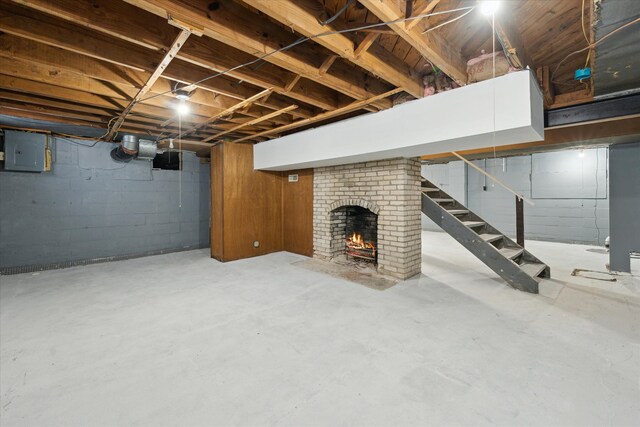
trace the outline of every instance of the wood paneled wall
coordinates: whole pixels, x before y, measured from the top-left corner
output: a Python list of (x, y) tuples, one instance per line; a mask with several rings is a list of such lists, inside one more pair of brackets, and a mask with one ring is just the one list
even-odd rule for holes
[[(282, 182), (283, 244), (284, 250), (308, 256), (313, 256), (313, 169), (291, 171), (282, 173)], [(287, 177), (291, 174), (298, 174), (298, 182), (289, 182)]]
[[(306, 170), (282, 173), (257, 171), (253, 170), (253, 146), (249, 144), (222, 143), (213, 147), (211, 151), (211, 256), (222, 261), (229, 261), (284, 250), (311, 256), (313, 251), (313, 170)], [(288, 182), (288, 174), (298, 173), (298, 182)], [(260, 243), (256, 248), (254, 242)]]

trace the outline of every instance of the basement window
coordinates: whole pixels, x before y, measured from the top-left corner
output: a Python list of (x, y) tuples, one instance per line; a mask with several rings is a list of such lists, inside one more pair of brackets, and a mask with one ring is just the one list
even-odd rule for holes
[(180, 170), (181, 168), (182, 161), (181, 157), (182, 153), (178, 152), (164, 152), (166, 153), (157, 154), (153, 161), (153, 169), (172, 170)]

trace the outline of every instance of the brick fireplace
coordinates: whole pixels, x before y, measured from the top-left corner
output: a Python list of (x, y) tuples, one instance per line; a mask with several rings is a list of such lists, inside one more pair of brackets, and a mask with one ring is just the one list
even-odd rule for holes
[(389, 160), (316, 168), (314, 172), (314, 210), (313, 214), (314, 236), (314, 257), (326, 260), (345, 256), (347, 249), (347, 240), (355, 231), (362, 236), (362, 241), (375, 244), (375, 260), (378, 272), (402, 279), (406, 279), (420, 273), (421, 265), (420, 163), (419, 158)]

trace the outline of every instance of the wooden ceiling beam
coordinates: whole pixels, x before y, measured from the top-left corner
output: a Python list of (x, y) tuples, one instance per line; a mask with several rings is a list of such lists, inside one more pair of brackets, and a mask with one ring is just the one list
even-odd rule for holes
[(256, 124), (264, 121), (269, 120), (277, 116), (288, 112), (297, 108), (297, 105), (292, 105), (290, 106), (278, 111), (276, 111), (262, 117), (251, 120), (243, 124), (238, 125), (230, 129), (221, 132), (207, 138), (203, 139), (203, 142), (211, 141), (219, 138), (227, 134), (237, 131), (242, 128)]
[[(0, 74), (0, 88), (30, 94), (78, 103), (84, 105), (106, 108), (116, 111), (127, 106), (127, 101), (117, 99), (113, 99), (97, 94), (80, 90), (62, 87), (18, 77)], [(133, 111), (151, 117), (163, 118), (166, 119), (173, 117), (174, 113), (164, 108), (148, 105), (138, 105)]]
[[(414, 17), (431, 13), (435, 7), (439, 4), (441, 0), (422, 0), (422, 2), (418, 4), (413, 8), (413, 12), (411, 16)], [(405, 21), (404, 25), (406, 31), (411, 31), (419, 22), (423, 22), (428, 18), (419, 18)]]
[[(267, 19), (263, 19), (240, 5), (228, 0), (216, 1), (217, 9), (209, 11), (205, 2), (198, 4), (172, 0), (124, 0), (128, 3), (165, 18), (171, 17), (202, 27), (205, 35), (257, 57), (270, 53), (264, 60), (311, 80), (317, 79), (322, 85), (357, 99), (367, 99), (389, 88), (388, 86), (362, 72), (356, 72), (348, 66), (341, 68), (335, 67), (318, 80), (320, 62), (326, 55), (321, 47), (308, 42), (284, 51), (280, 48), (296, 40), (295, 36)], [(391, 106), (391, 101), (383, 102), (386, 108)]]
[[(113, 83), (117, 85), (132, 87), (139, 87), (148, 79), (149, 73), (107, 63), (76, 53), (8, 34), (4, 34), (0, 39), (0, 56), (9, 60), (18, 59), (69, 71), (84, 76)], [(209, 82), (204, 82), (191, 88), (202, 88), (202, 92), (196, 90), (189, 101), (201, 104), (224, 109), (243, 99), (254, 95), (257, 91), (245, 85), (238, 85), (224, 76), (214, 81), (230, 86), (226, 93), (235, 88), (241, 96), (237, 94), (233, 97), (221, 94), (217, 87), (213, 90), (208, 87)], [(175, 81), (164, 76), (150, 90), (155, 93), (161, 93), (173, 88)], [(274, 97), (268, 103), (264, 101), (256, 103), (257, 106), (270, 110), (276, 110), (286, 107), (284, 99)], [(194, 67), (188, 66), (191, 70), (168, 71), (174, 75), (178, 73), (191, 75), (193, 79), (197, 80), (208, 75), (206, 70), (199, 68), (200, 74), (194, 74)], [(306, 118), (318, 113), (303, 107), (302, 113), (294, 112), (297, 117)], [(173, 61), (168, 69), (174, 66), (181, 61)], [(261, 112), (246, 114), (259, 117)]]
[(378, 33), (368, 33), (360, 43), (356, 47), (354, 50), (354, 55), (357, 59), (359, 57), (369, 49), (378, 38), (381, 35)]
[(551, 75), (550, 70), (548, 66), (539, 67), (536, 71), (537, 77), (543, 92), (544, 104), (545, 108), (549, 108), (554, 103), (554, 99), (555, 95), (552, 81), (551, 80)]
[[(295, 74), (269, 63), (259, 63), (249, 67), (242, 67), (226, 74), (235, 78), (237, 82), (246, 82), (261, 88), (273, 88), (275, 92), (301, 102), (327, 110), (335, 108), (349, 100), (349, 98), (326, 87), (315, 81), (307, 80), (294, 90), (286, 91), (286, 84)], [(254, 56), (213, 39), (208, 38), (201, 40), (192, 40), (184, 47), (179, 56), (183, 61), (213, 71), (207, 73), (210, 75), (216, 72), (224, 72), (237, 67), (242, 64), (255, 60)]]
[(146, 94), (150, 91), (152, 87), (161, 76), (164, 71), (169, 64), (175, 57), (177, 53), (192, 33), (188, 30), (182, 30), (176, 37), (171, 46), (164, 56), (162, 60), (144, 84), (110, 127), (105, 139), (111, 142), (118, 132), (118, 131), (135, 105), (141, 101)]
[[(18, 6), (7, 6), (4, 2), (0, 2), (0, 31), (79, 54), (142, 72), (152, 72), (162, 59), (161, 46), (153, 50), (121, 41), (130, 38), (129, 32), (123, 30), (124, 34), (117, 33), (117, 28), (125, 28), (125, 26), (115, 28), (106, 37), (108, 26), (98, 33), (79, 27), (73, 19), (83, 22), (78, 12), (73, 14), (56, 2), (47, 2), (49, 12), (56, 11), (56, 17), (65, 16), (70, 21), (64, 22), (38, 12), (29, 11)], [(325, 109), (337, 108), (341, 102), (323, 86), (309, 82), (293, 91), (285, 93), (285, 81), (276, 68), (269, 64), (272, 69), (263, 66), (259, 72), (255, 72), (245, 67), (202, 83), (197, 86), (240, 99), (245, 99), (258, 92), (237, 81), (245, 81), (264, 89), (274, 87), (276, 91), (298, 101)], [(165, 69), (164, 77), (182, 82), (187, 85), (211, 76), (215, 72), (223, 71), (235, 67), (240, 64), (239, 60), (254, 57), (213, 40), (188, 40), (178, 56), (182, 61), (175, 60)], [(269, 108), (276, 110), (292, 103), (286, 101)], [(101, 3), (101, 11), (109, 7), (117, 1)], [(302, 114), (308, 111), (308, 117), (316, 113), (301, 107), (298, 111)], [(135, 13), (145, 13), (134, 7), (129, 6)], [(94, 23), (90, 29), (101, 28), (99, 23)], [(35, 0), (27, 5), (40, 5), (40, 1)], [(110, 18), (105, 23), (116, 18), (108, 14)], [(165, 21), (164, 26), (171, 28)], [(157, 31), (164, 31), (161, 26)], [(147, 39), (145, 46), (151, 42)], [(137, 28), (145, 27), (139, 24)]]
[(525, 48), (521, 36), (520, 31), (507, 14), (503, 14), (495, 18), (495, 31), (499, 41), (504, 49), (512, 64), (517, 68), (524, 69), (528, 66), (533, 70), (536, 70), (536, 66), (532, 60), (528, 52)]
[[(97, 127), (106, 129), (109, 118), (101, 117), (68, 110), (61, 110), (48, 107), (46, 108), (40, 106), (9, 100), (0, 100), (0, 108), (9, 115), (16, 117), (32, 118), (39, 120), (69, 124), (79, 126), (86, 126)], [(150, 135), (159, 135), (160, 133), (156, 127), (142, 124), (132, 123), (128, 123), (121, 128), (130, 132), (143, 133)]]
[[(76, 109), (91, 107), (101, 108), (111, 111), (111, 118), (128, 105), (127, 99), (111, 98), (104, 95), (90, 91), (83, 91), (76, 88), (68, 88), (12, 76), (0, 74), (0, 88), (20, 93), (44, 97), (49, 99), (72, 103)], [(135, 120), (142, 116), (157, 120), (153, 126), (160, 127), (161, 122), (175, 117), (175, 112), (171, 109), (143, 104), (137, 104), (131, 114), (136, 116)], [(233, 125), (244, 123), (247, 119), (233, 118), (224, 118), (223, 121), (232, 123), (216, 123), (216, 128), (223, 130)], [(183, 124), (190, 125), (198, 123), (206, 117), (191, 114), (183, 120)], [(27, 73), (15, 73), (23, 76)]]
[(11, 0), (12, 2), (46, 14), (54, 16), (62, 20), (73, 22), (78, 25), (100, 32), (109, 36), (113, 36), (137, 45), (160, 52), (170, 46), (180, 31), (177, 27), (167, 25), (167, 20), (150, 14), (146, 14), (126, 3), (118, 0), (90, 1), (66, 0)]
[[(427, 59), (450, 77), (460, 84), (466, 84), (467, 80), (466, 65), (459, 51), (450, 46), (445, 39), (434, 32), (423, 34), (420, 32), (419, 27), (414, 27), (407, 30), (403, 22), (392, 24), (389, 25), (395, 32), (423, 55)], [(358, 1), (379, 18), (382, 22), (388, 22), (404, 18), (404, 11), (399, 8), (397, 2), (393, 0), (360, 0)]]
[(560, 94), (556, 94), (553, 100), (553, 104), (549, 105), (547, 109), (554, 109), (593, 101), (593, 95), (590, 89), (581, 89), (576, 91)]
[[(113, 83), (115, 87), (134, 88), (129, 82), (129, 77), (123, 77), (122, 72), (139, 73), (132, 70), (101, 66), (96, 60), (45, 45), (38, 45), (31, 41), (17, 38), (10, 35), (4, 35), (0, 40), (0, 58), (5, 58), (12, 61), (11, 66), (6, 68), (5, 72), (18, 77), (25, 77), (30, 76), (40, 81), (47, 82), (51, 79), (58, 80), (68, 76), (61, 85), (73, 85), (72, 89), (85, 88), (89, 90), (95, 87), (96, 82), (91, 82), (92, 86), (86, 86), (87, 77)], [(190, 102), (223, 110), (235, 104), (234, 99), (215, 95), (209, 92), (196, 89), (192, 94)], [(166, 80), (160, 80), (151, 88), (151, 92), (159, 94), (171, 90), (174, 84)], [(258, 117), (271, 111), (260, 108), (254, 111), (243, 113), (251, 117)], [(106, 96), (118, 96), (117, 92), (99, 92)], [(110, 113), (112, 117), (120, 107), (114, 107)], [(134, 75), (135, 79), (139, 81), (145, 75)], [(10, 50), (4, 49), (7, 45), (12, 46)], [(102, 85), (104, 89), (109, 89), (109, 85)], [(176, 115), (171, 109), (168, 114)], [(289, 122), (282, 120), (281, 125)], [(25, 74), (27, 67), (30, 71)], [(17, 64), (22, 65), (14, 69)], [(240, 123), (242, 121), (232, 120)]]
[(297, 128), (332, 118), (360, 109), (367, 104), (370, 104), (379, 100), (380, 99), (391, 96), (402, 91), (402, 88), (397, 88), (382, 94), (381, 94), (367, 100), (356, 101), (351, 104), (336, 110), (322, 113), (314, 117), (297, 121), (290, 124), (278, 127), (238, 139), (232, 142), (241, 142), (249, 140), (253, 140), (260, 137), (282, 133)]
[[(50, 85), (79, 90), (109, 98), (113, 101), (118, 100), (117, 104), (112, 104), (119, 110), (124, 109), (137, 93), (135, 89), (106, 82), (100, 81), (60, 69), (33, 63), (28, 63), (22, 60), (15, 59), (9, 62), (0, 70), (3, 74), (49, 84)], [(175, 114), (174, 107), (178, 101), (174, 97), (163, 95), (146, 99), (134, 107), (134, 111), (143, 106), (153, 106), (163, 108), (170, 114)], [(191, 108), (193, 116), (208, 117), (223, 111), (222, 108), (192, 103)], [(119, 107), (123, 101), (125, 106)], [(171, 86), (164, 82), (167, 87)]]
[(271, 93), (272, 89), (267, 89), (249, 98), (234, 105), (221, 112), (215, 114), (210, 117), (204, 121), (199, 123), (191, 128), (183, 132), (181, 136), (187, 136), (191, 134), (209, 126), (210, 124), (219, 119), (229, 115), (236, 111), (241, 109), (248, 105), (250, 105), (266, 95)]
[[(316, 38), (313, 41), (325, 47), (345, 59), (375, 74), (395, 86), (400, 87), (415, 97), (422, 97), (424, 91), (422, 83), (418, 76), (413, 73), (405, 63), (393, 55), (381, 55), (381, 50), (370, 49), (361, 50), (357, 56), (354, 50), (353, 37), (344, 34), (333, 34)], [(282, 0), (278, 1), (262, 0), (241, 0), (245, 3), (257, 9), (283, 24), (308, 37), (332, 30), (342, 30), (346, 28), (344, 23), (340, 18), (336, 19), (326, 26), (322, 25), (319, 18), (324, 10), (316, 0)]]
[[(54, 109), (85, 113), (103, 117), (112, 118), (115, 112), (114, 109), (81, 105), (68, 101), (64, 101), (31, 94), (16, 92), (0, 89), (0, 100), (16, 101), (43, 107), (49, 107)], [(156, 128), (164, 121), (160, 118), (154, 118), (133, 113), (129, 116), (132, 123), (138, 123), (147, 124)], [(215, 129), (210, 130), (212, 134), (220, 130), (225, 131), (238, 125), (235, 123), (218, 123)], [(243, 128), (248, 133), (253, 133), (270, 128), (272, 126), (258, 126), (254, 125)], [(168, 130), (177, 130), (177, 125), (168, 126)]]

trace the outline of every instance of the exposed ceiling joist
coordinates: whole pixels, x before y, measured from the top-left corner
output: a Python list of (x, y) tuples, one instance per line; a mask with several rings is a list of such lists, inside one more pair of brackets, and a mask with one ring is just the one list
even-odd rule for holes
[(370, 104), (380, 99), (391, 96), (402, 91), (402, 88), (397, 88), (367, 100), (356, 101), (351, 104), (336, 110), (322, 113), (314, 117), (297, 121), (290, 124), (278, 127), (252, 135), (238, 139), (232, 142), (241, 142), (277, 133), (280, 133), (311, 124), (325, 120), (357, 110), (361, 108), (366, 104)]
[[(387, 85), (368, 77), (366, 73), (347, 68), (335, 67), (318, 79), (320, 63), (326, 56), (319, 47), (311, 43), (301, 44), (295, 49), (281, 50), (282, 46), (296, 41), (296, 36), (277, 25), (250, 12), (245, 8), (231, 1), (225, 0), (218, 1), (216, 11), (207, 11), (204, 3), (197, 6), (183, 1), (163, 0), (124, 0), (147, 11), (166, 18), (171, 16), (188, 23), (203, 27), (205, 35), (257, 57), (269, 54), (264, 60), (278, 66), (312, 80), (341, 93), (356, 99), (367, 99), (388, 89)], [(383, 102), (386, 109), (391, 106), (391, 102)], [(260, 33), (265, 37), (255, 37)]]
[(358, 58), (359, 57), (368, 50), (379, 37), (381, 35), (378, 33), (368, 33), (360, 43), (355, 47), (354, 52), (354, 57)]
[[(415, 97), (421, 97), (423, 93), (422, 84), (418, 76), (411, 72), (408, 66), (398, 58), (392, 55), (388, 55), (384, 49), (375, 50), (371, 48), (375, 38), (371, 37), (369, 49), (360, 51), (358, 56), (354, 50), (353, 39), (345, 34), (332, 34), (323, 37), (315, 38), (314, 41), (339, 55), (343, 58), (362, 67), (394, 85), (402, 88)], [(333, 20), (330, 25), (323, 26), (319, 19), (320, 14), (324, 11), (316, 0), (283, 0), (279, 1), (263, 0), (243, 0), (243, 2), (259, 10), (307, 37), (335, 30), (345, 29), (346, 25), (339, 19)]]
[(187, 130), (182, 133), (183, 136), (186, 136), (205, 128), (215, 121), (247, 106), (253, 103), (259, 99), (272, 92), (272, 89), (267, 89), (249, 98), (234, 105), (221, 112), (217, 113), (206, 120)]
[[(132, 45), (127, 41), (132, 37), (131, 29), (125, 25), (115, 26), (110, 23), (121, 16), (116, 14), (123, 6), (117, 1), (101, 3), (99, 8), (105, 19), (91, 22), (90, 30), (100, 29), (99, 33), (92, 32), (77, 25), (88, 21), (86, 7), (72, 8), (72, 2), (66, 1), (53, 3), (35, 0), (26, 4), (40, 11), (50, 13), (59, 18), (64, 18), (67, 23), (54, 20), (38, 12), (16, 14), (0, 3), (0, 30), (7, 33), (135, 70), (151, 72), (162, 59), (163, 39), (150, 35), (168, 31), (172, 34), (177, 34), (166, 21), (152, 15), (150, 21), (135, 27), (140, 33), (141, 44)], [(238, 66), (243, 61), (254, 57), (210, 39), (192, 39), (185, 44), (178, 56), (165, 71), (164, 76), (188, 85), (221, 71)], [(281, 74), (269, 64), (271, 68), (262, 66), (259, 73), (246, 68), (237, 69), (225, 76), (201, 82), (198, 86), (228, 96), (244, 99), (255, 94), (256, 90), (229, 79), (229, 76), (262, 88), (275, 88), (278, 93), (285, 93), (284, 87), (286, 83)], [(338, 108), (340, 102), (320, 84), (308, 81), (286, 95), (299, 101), (326, 109)], [(124, 3), (131, 10), (125, 10), (130, 14), (138, 15), (145, 12)], [(283, 102), (270, 108), (276, 110), (291, 104)], [(152, 51), (147, 47), (152, 43), (156, 44)]]
[[(81, 110), (88, 107), (100, 108), (109, 111), (108, 116), (112, 117), (128, 105), (126, 96), (108, 97), (114, 93), (108, 87), (95, 85), (86, 87), (81, 76), (72, 76), (66, 77), (63, 73), (55, 76), (65, 80), (58, 83), (68, 86), (66, 87), (52, 84), (46, 80), (41, 82), (18, 77), (28, 75), (27, 70), (17, 61), (11, 62), (11, 68), (2, 71), (13, 72), (15, 66), (16, 76), (12, 76), (0, 74), (0, 87), (30, 96), (43, 97), (54, 102), (60, 102), (71, 103), (70, 109)], [(174, 109), (166, 109), (167, 102), (162, 101), (162, 96), (148, 101), (149, 103), (140, 103), (135, 106), (130, 114), (134, 114), (137, 121), (141, 115), (157, 121), (155, 125), (156, 129), (165, 120), (172, 119), (175, 115)], [(184, 119), (184, 123), (191, 125), (207, 117), (210, 113), (224, 111), (219, 109), (196, 110), (202, 115), (191, 114)], [(230, 118), (224, 119), (232, 125), (242, 123), (246, 120)], [(226, 125), (218, 124), (217, 126), (224, 129)], [(134, 92), (130, 90), (126, 92), (133, 96)], [(48, 75), (48, 71), (44, 70), (43, 74)]]
[(495, 19), (495, 32), (500, 42), (513, 65), (517, 68), (525, 69), (528, 65), (532, 70), (536, 70), (536, 66), (532, 60), (528, 52), (524, 46), (518, 27), (514, 24), (509, 16), (502, 15)]
[[(417, 50), (426, 58), (450, 77), (460, 84), (465, 84), (467, 81), (466, 64), (459, 52), (448, 44), (446, 40), (434, 32), (423, 34), (422, 35), (418, 27), (407, 29), (402, 21), (394, 24), (389, 25), (395, 32)], [(402, 11), (394, 0), (360, 0), (358, 1), (378, 17), (381, 21), (390, 22), (404, 18), (404, 11)]]
[[(417, 4), (413, 9), (412, 17), (416, 17), (421, 15), (425, 15), (431, 13), (436, 6), (440, 3), (440, 0), (422, 0), (421, 3)], [(408, 31), (412, 30), (416, 25), (423, 21), (427, 19), (427, 17), (423, 18), (412, 19), (405, 22), (405, 30)]]
[(142, 100), (162, 74), (171, 61), (174, 59), (177, 53), (192, 33), (188, 30), (182, 30), (178, 35), (160, 63), (149, 77), (145, 84), (140, 89), (127, 106), (117, 118), (109, 130), (105, 138), (108, 141), (112, 141), (113, 139), (124, 122), (127, 116), (134, 106)]
[(251, 120), (224, 131), (218, 133), (212, 136), (203, 139), (203, 142), (207, 142), (218, 139), (223, 136), (233, 132), (235, 132), (247, 126), (251, 126), (264, 121), (269, 120), (277, 116), (288, 112), (293, 110), (297, 108), (297, 105), (292, 105), (281, 110), (273, 112), (264, 116)]

